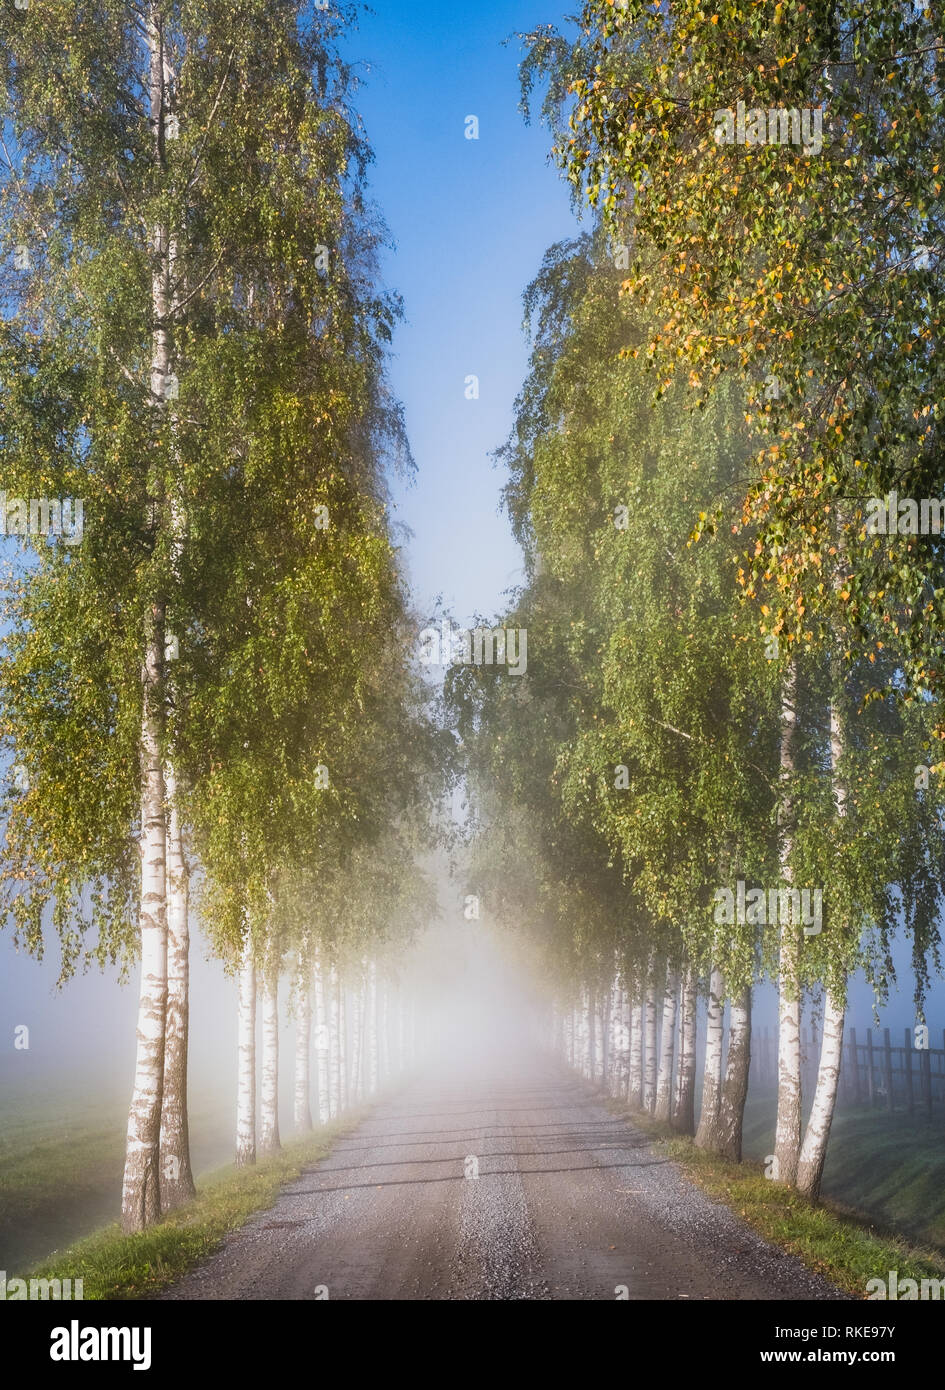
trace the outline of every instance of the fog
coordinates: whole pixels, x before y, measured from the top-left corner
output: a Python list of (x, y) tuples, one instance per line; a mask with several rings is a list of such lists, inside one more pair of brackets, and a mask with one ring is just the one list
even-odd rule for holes
[[(53, 948), (41, 962), (15, 950), (8, 936), (0, 939), (0, 1160), (13, 1171), (12, 1187), (0, 1185), (0, 1267), (15, 1268), (118, 1217), (126, 1113), (134, 1074), (137, 974), (121, 986), (114, 971), (87, 970), (57, 990), (58, 958)], [(476, 1095), (489, 1085), (498, 1093), (515, 1062), (551, 1045), (551, 987), (536, 969), (540, 943), (526, 941), (514, 922), (466, 919), (456, 883), (441, 875), (438, 920), (417, 932), (411, 944), (378, 963), (393, 987), (391, 998), (407, 1005), (415, 1033), (405, 1036), (406, 1067), (383, 1088), (389, 1093), (408, 1081)], [(198, 1176), (233, 1161), (236, 1116), (237, 984), (210, 951), (198, 927), (192, 941), (189, 1087), (193, 1169)], [(280, 1122), (284, 1139), (292, 1135), (293, 1066), (296, 1029), (291, 980), (282, 979), (280, 1003)], [(915, 1020), (908, 943), (899, 939), (893, 954), (899, 975), (878, 1025), (891, 1028), (896, 1046)], [(872, 991), (861, 976), (852, 981), (847, 1027), (855, 1026), (861, 1039), (872, 1026)], [(768, 980), (755, 989), (753, 1030), (776, 1032), (776, 994)], [(75, 1150), (75, 1173), (41, 1197), (50, 1157)], [(933, 1047), (941, 1045), (943, 984), (935, 979), (927, 1007)], [(702, 1064), (706, 1005), (699, 1003), (698, 1066)], [(808, 1001), (803, 1022), (808, 1025), (817, 1005)], [(36, 1172), (36, 1202), (30, 1198), (32, 1164)]]
[[(116, 971), (100, 972), (95, 966), (57, 990), (58, 960), (54, 946), (42, 962), (14, 949), (9, 936), (0, 936), (0, 1076), (5, 1100), (14, 1092), (68, 1089), (80, 1104), (87, 1099), (127, 1102), (134, 1067), (137, 978), (119, 986)], [(547, 983), (528, 977), (512, 924), (466, 922), (459, 902), (447, 918), (425, 932), (400, 963), (399, 973), (421, 1008), (418, 1036), (421, 1060), (501, 1046), (513, 1036), (540, 1039)], [(235, 1105), (236, 985), (196, 931), (191, 962), (191, 1083), (194, 1094), (212, 1094), (222, 1103)], [(914, 1024), (913, 980), (908, 943), (899, 938), (893, 952), (898, 978), (892, 985), (888, 1005), (879, 1009), (880, 1025), (901, 1030)], [(854, 1026), (866, 1028), (872, 1024), (873, 993), (861, 974), (851, 981), (850, 1017)], [(754, 1026), (773, 1026), (776, 1020), (774, 988), (767, 981), (757, 989), (754, 1004)], [(932, 1028), (945, 1023), (945, 986), (934, 978), (925, 1012)], [(29, 1030), (29, 1048), (14, 1048), (15, 1029), (25, 1024)], [(283, 1033), (288, 1047), (295, 1030), (291, 1018), (283, 1017)], [(286, 1097), (291, 1093), (291, 1078), (283, 1076)]]

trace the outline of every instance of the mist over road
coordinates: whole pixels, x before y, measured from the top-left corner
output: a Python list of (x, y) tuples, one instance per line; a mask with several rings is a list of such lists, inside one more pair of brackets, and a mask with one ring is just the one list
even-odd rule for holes
[(229, 1236), (216, 1256), (163, 1295), (172, 1299), (316, 1299), (393, 1300), (614, 1300), (623, 1285), (630, 1299), (837, 1299), (843, 1294), (753, 1233), (726, 1209), (708, 1200), (627, 1121), (611, 1114), (588, 1087), (541, 1054), (516, 1055), (498, 1047), (472, 1062), (429, 1070), (380, 1105), (322, 1161), (285, 1188), (275, 1205)]

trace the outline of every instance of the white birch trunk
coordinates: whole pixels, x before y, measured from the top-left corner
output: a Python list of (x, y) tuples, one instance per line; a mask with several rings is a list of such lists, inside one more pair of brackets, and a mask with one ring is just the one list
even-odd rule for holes
[(686, 964), (681, 991), (679, 1061), (673, 1126), (684, 1134), (692, 1134), (695, 1128), (694, 1115), (696, 1060), (696, 1019), (697, 993), (695, 973), (691, 964)]
[(601, 1085), (606, 1091), (608, 1087), (608, 1076), (611, 1056), (610, 1041), (611, 1019), (611, 988), (607, 986), (599, 991), (600, 1006), (597, 1015), (599, 1026), (600, 1051), (599, 1066), (599, 1080)]
[(263, 980), (262, 1054), (262, 1076), (260, 1118), (260, 1151), (265, 1155), (273, 1154), (281, 1148), (278, 1114), (279, 1084), (278, 964), (273, 963), (264, 971)]
[[(165, 602), (161, 597), (150, 605), (145, 625), (141, 674), (142, 709), (139, 751), (140, 775), (140, 847), (142, 866), (139, 924), (141, 963), (134, 1082), (128, 1122), (122, 1196), (121, 1226), (125, 1233), (139, 1232), (160, 1216), (160, 1141), (167, 1000), (167, 944), (165, 792), (161, 750), (165, 722), (160, 693), (164, 674)], [(163, 403), (168, 357), (167, 317), (169, 279), (167, 231), (162, 225), (152, 229), (152, 306), (156, 328), (152, 334), (151, 383), (158, 386), (158, 400)], [(149, 68), (147, 79), (149, 106), (154, 123), (156, 150), (161, 150), (163, 114), (164, 58), (156, 3), (152, 0), (145, 15)]]
[(722, 997), (723, 983), (721, 972), (717, 967), (713, 967), (710, 976), (702, 1099), (699, 1124), (695, 1138), (695, 1146), (715, 1152), (718, 1144), (718, 1126), (721, 1103), (721, 1092), (724, 1006)]
[(629, 1102), (638, 1108), (642, 1108), (643, 1092), (643, 1035), (644, 1013), (642, 1001), (638, 992), (631, 1009), (628, 1097)]
[(167, 1004), (165, 1026), (160, 1155), (160, 1196), (162, 1212), (170, 1211), (190, 1200), (196, 1195), (190, 1160), (187, 1091), (189, 1016), (189, 911), (188, 872), (184, 854), (175, 776), (172, 764), (165, 766), (167, 879)]
[(339, 1020), (338, 997), (338, 984), (336, 967), (332, 966), (329, 975), (328, 985), (329, 1005), (329, 1114), (332, 1119), (337, 1118), (340, 1112), (340, 1051), (338, 1042)]
[(828, 989), (825, 1000), (822, 1043), (817, 1083), (811, 1113), (809, 1117), (800, 1156), (797, 1177), (797, 1186), (802, 1193), (813, 1200), (818, 1199), (835, 1106), (842, 1056), (845, 1010), (844, 1001)]
[(352, 1016), (351, 1069), (350, 1096), (353, 1104), (359, 1103), (362, 1096), (361, 1074), (364, 1048), (363, 1033), (365, 1010), (365, 989), (363, 973), (354, 994)]
[(312, 1130), (313, 1126), (310, 1096), (311, 1090), (311, 1031), (312, 1023), (310, 970), (300, 951), (297, 978), (297, 1007), (294, 1096), (294, 1123), (297, 1131), (304, 1133)]
[(379, 1086), (386, 1084), (391, 1074), (389, 1049), (388, 984), (385, 978), (381, 977), (378, 982), (378, 1078)]
[[(778, 1043), (778, 1090), (775, 1145), (775, 1181), (793, 1186), (796, 1182), (801, 1140), (802, 1107), (800, 1025), (801, 998), (800, 983), (800, 924), (793, 920), (793, 913), (787, 913), (790, 920), (779, 923), (780, 943), (778, 986), (779, 996)], [(788, 669), (782, 693), (780, 762), (782, 777), (789, 777), (795, 768), (794, 741), (797, 725), (797, 671), (793, 662)], [(787, 797), (779, 815), (779, 854), (782, 880), (789, 886), (793, 880), (790, 859), (792, 845), (793, 807)]]
[(373, 960), (369, 965), (367, 1010), (368, 1018), (368, 1040), (367, 1083), (368, 1093), (373, 1096), (378, 1091), (379, 1073), (379, 1038), (378, 1015), (378, 988), (376, 964)]
[(618, 1094), (625, 1099), (629, 1098), (630, 1078), (630, 1061), (632, 1030), (632, 1001), (629, 989), (624, 985), (621, 992), (622, 1002), (622, 1012), (621, 1016), (622, 1036), (621, 1068)]
[[(168, 943), (168, 975), (161, 1127), (161, 1212), (178, 1208), (196, 1195), (190, 1162), (187, 1087), (189, 1032), (189, 888), (178, 796), (178, 783), (172, 758), (165, 763), (166, 876)], [(180, 424), (174, 407), (167, 398), (167, 380), (172, 364), (170, 335), (162, 319), (175, 317), (178, 309), (177, 287), (181, 280), (177, 239), (169, 229), (156, 227), (153, 242), (158, 253), (152, 283), (152, 299), (156, 325), (153, 339), (151, 388), (168, 419), (175, 442)], [(164, 132), (171, 73), (160, 32), (150, 31), (152, 75), (151, 99), (158, 155)], [(184, 529), (182, 507), (171, 482), (169, 494), (172, 563), (175, 579), (179, 582)], [(173, 701), (177, 694), (171, 668), (165, 659), (165, 704)], [(156, 98), (160, 104), (156, 112), (153, 103)]]
[(339, 1104), (341, 1112), (345, 1111), (349, 1104), (349, 1085), (348, 1064), (349, 1054), (347, 1033), (348, 1029), (348, 1022), (346, 1002), (346, 988), (343, 982), (339, 979), (338, 991), (339, 999), (338, 1037), (339, 1057)]
[(242, 948), (239, 979), (238, 1022), (238, 1077), (236, 1166), (247, 1166), (256, 1163), (256, 970), (251, 940), (248, 929)]
[[(827, 1150), (837, 1096), (842, 1055), (845, 1014), (845, 997), (842, 991), (828, 988), (825, 996), (822, 1044), (815, 1093), (800, 1153), (797, 1177), (798, 1190), (815, 1201), (819, 1196)], [(847, 810), (846, 790), (839, 778), (838, 771), (843, 750), (843, 732), (836, 703), (831, 701), (830, 716), (831, 758), (835, 799), (839, 816), (844, 816)]]
[(610, 1091), (615, 1097), (624, 1093), (629, 1036), (626, 1021), (626, 996), (623, 987), (615, 985), (612, 1018), (611, 1056), (612, 1060), (610, 1079)]
[(320, 1124), (325, 1124), (330, 1117), (329, 1098), (329, 1031), (323, 973), (320, 957), (317, 955), (314, 970), (315, 1045), (317, 1086), (317, 1107)]
[(160, 1143), (167, 995), (166, 834), (164, 803), (164, 781), (160, 747), (163, 722), (156, 691), (163, 672), (163, 610), (153, 609), (146, 637), (146, 651), (142, 674), (143, 707), (141, 741), (141, 839), (142, 872), (139, 917), (141, 972), (138, 1012), (135, 1075), (128, 1121), (121, 1222), (124, 1233), (140, 1232), (160, 1216)]
[(678, 975), (675, 969), (667, 964), (661, 1031), (657, 1088), (654, 1114), (657, 1120), (669, 1121), (671, 1113), (675, 1031), (677, 1009)]
[(748, 1092), (751, 1048), (751, 990), (747, 987), (742, 993), (732, 999), (730, 1004), (729, 1037), (725, 1076), (722, 1088), (718, 1128), (718, 1145), (716, 1151), (735, 1162), (741, 1162), (744, 1108)]
[(647, 982), (645, 998), (645, 1051), (643, 1101), (644, 1109), (652, 1113), (655, 1107), (657, 1079), (657, 1006), (655, 972), (655, 962), (651, 962)]

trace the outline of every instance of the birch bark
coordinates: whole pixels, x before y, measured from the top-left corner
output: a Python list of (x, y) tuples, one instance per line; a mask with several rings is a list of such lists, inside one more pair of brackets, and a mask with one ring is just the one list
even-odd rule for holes
[(372, 960), (369, 965), (368, 982), (368, 999), (367, 1003), (368, 1033), (367, 1089), (370, 1095), (374, 1095), (378, 1090), (379, 1068), (378, 990), (376, 963)]
[(167, 1002), (165, 1025), (160, 1150), (160, 1199), (162, 1212), (170, 1211), (192, 1199), (196, 1194), (190, 1160), (187, 1084), (189, 1023), (189, 885), (178, 806), (176, 776), (169, 761), (165, 767), (167, 858), (167, 940)]
[(317, 1099), (319, 1122), (324, 1125), (330, 1117), (329, 1086), (329, 1028), (326, 1003), (323, 968), (320, 956), (316, 956), (314, 972), (315, 1042), (317, 1086)]
[(722, 998), (723, 982), (721, 973), (716, 966), (711, 970), (707, 1015), (706, 1047), (704, 1064), (702, 1102), (699, 1124), (694, 1141), (697, 1146), (713, 1152), (717, 1151), (719, 1139), (718, 1125), (721, 1102), (721, 1091), (724, 1007)]
[(730, 1007), (729, 1038), (725, 1077), (722, 1090), (718, 1127), (719, 1140), (717, 1152), (736, 1162), (741, 1162), (744, 1109), (749, 1085), (751, 1033), (751, 990), (747, 989), (732, 1001)]
[(654, 1114), (657, 1120), (668, 1121), (671, 1116), (674, 1051), (678, 990), (678, 972), (667, 964), (661, 1030), (658, 1074)]
[[(141, 965), (136, 1042), (135, 1073), (128, 1120), (122, 1196), (121, 1226), (125, 1233), (139, 1232), (160, 1216), (160, 1143), (164, 1072), (164, 1048), (167, 1006), (167, 914), (165, 793), (162, 748), (164, 729), (163, 691), (166, 602), (159, 596), (149, 606), (145, 622), (141, 671), (142, 713), (139, 749), (140, 779), (140, 847), (142, 867), (139, 925)], [(151, 232), (152, 271), (151, 294), (155, 328), (152, 334), (151, 386), (163, 408), (169, 355), (166, 323), (169, 300), (168, 237), (166, 227), (158, 224)], [(158, 4), (151, 0), (144, 15), (148, 57), (148, 99), (154, 131), (156, 161), (161, 162), (163, 149), (164, 56)], [(160, 516), (163, 481), (149, 476), (148, 487), (154, 512)]]
[(329, 1114), (332, 1119), (337, 1118), (340, 1112), (340, 1053), (338, 1041), (339, 1023), (339, 1013), (338, 984), (336, 967), (332, 966), (329, 973), (328, 984), (329, 1087)]
[[(830, 1133), (836, 1104), (842, 1056), (845, 1015), (845, 990), (828, 987), (825, 995), (822, 1044), (814, 1097), (800, 1153), (797, 1174), (797, 1188), (807, 1197), (816, 1200), (819, 1196)], [(843, 751), (843, 731), (837, 705), (832, 701), (830, 712), (830, 739), (834, 794), (838, 815), (844, 816), (847, 810), (846, 789), (840, 781), (838, 771)]]
[[(791, 1186), (796, 1184), (801, 1138), (800, 955), (800, 924), (793, 919), (793, 913), (787, 912), (787, 920), (779, 922), (780, 950), (778, 986), (779, 999), (778, 1038), (778, 1090), (775, 1145), (775, 1180)], [(793, 662), (788, 668), (782, 694), (780, 764), (782, 777), (789, 778), (795, 770), (794, 741), (797, 729), (797, 669)], [(781, 879), (789, 886), (793, 880), (790, 861), (793, 827), (793, 808), (789, 796), (783, 801), (779, 816)]]
[(281, 1150), (278, 1113), (279, 1064), (278, 997), (278, 963), (269, 963), (263, 974), (262, 1061), (262, 1076), (260, 1118), (260, 1150), (263, 1155), (269, 1155)]
[(294, 1123), (296, 1131), (304, 1133), (312, 1130), (313, 1126), (310, 1097), (311, 1089), (311, 1031), (312, 1023), (310, 970), (305, 962), (304, 955), (299, 952), (297, 979), (297, 1006), (294, 1097)]
[(643, 1108), (652, 1113), (655, 1107), (657, 1080), (657, 1026), (656, 961), (651, 959), (646, 986), (644, 1019), (645, 1023), (645, 1048), (643, 1098)]
[(256, 1163), (256, 970), (252, 945), (248, 930), (242, 949), (239, 976), (238, 1027), (238, 1075), (236, 1166), (248, 1166)]
[(641, 1109), (643, 1101), (643, 1006), (640, 996), (640, 986), (638, 985), (631, 1012), (630, 1052), (629, 1063), (629, 1084), (628, 1101), (635, 1106)]
[(696, 1069), (696, 1016), (697, 994), (695, 974), (692, 965), (687, 963), (684, 972), (681, 992), (679, 1033), (680, 1047), (675, 1106), (673, 1122), (675, 1128), (684, 1134), (693, 1134), (695, 1127), (694, 1112)]
[(346, 992), (344, 982), (339, 977), (338, 984), (338, 1044), (339, 1066), (339, 1114), (348, 1108), (349, 1101), (348, 1088), (348, 1049), (347, 1026)]

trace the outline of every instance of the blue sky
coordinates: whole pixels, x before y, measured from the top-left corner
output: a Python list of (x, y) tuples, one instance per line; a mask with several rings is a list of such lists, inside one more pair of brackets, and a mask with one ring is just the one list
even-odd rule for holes
[[(521, 557), (499, 508), (503, 476), (488, 457), (509, 433), (514, 400), (526, 368), (526, 346), (521, 330), (521, 296), (549, 245), (576, 232), (567, 189), (547, 159), (548, 134), (538, 126), (526, 127), (518, 108), (519, 43), (502, 46), (508, 36), (560, 18), (548, 0), (458, 6), (423, 2), (403, 5), (378, 4), (344, 46), (347, 58), (365, 60), (358, 103), (376, 159), (370, 184), (397, 246), (384, 262), (386, 283), (404, 297), (407, 319), (398, 333), (391, 381), (404, 406), (418, 473), (413, 488), (395, 487), (398, 517), (414, 530), (407, 565), (419, 609), (426, 613), (439, 592), (460, 621), (499, 610), (503, 592), (521, 580)], [(479, 376), (479, 400), (465, 399), (465, 379)], [(479, 117), (479, 140), (465, 138), (465, 119)]]

